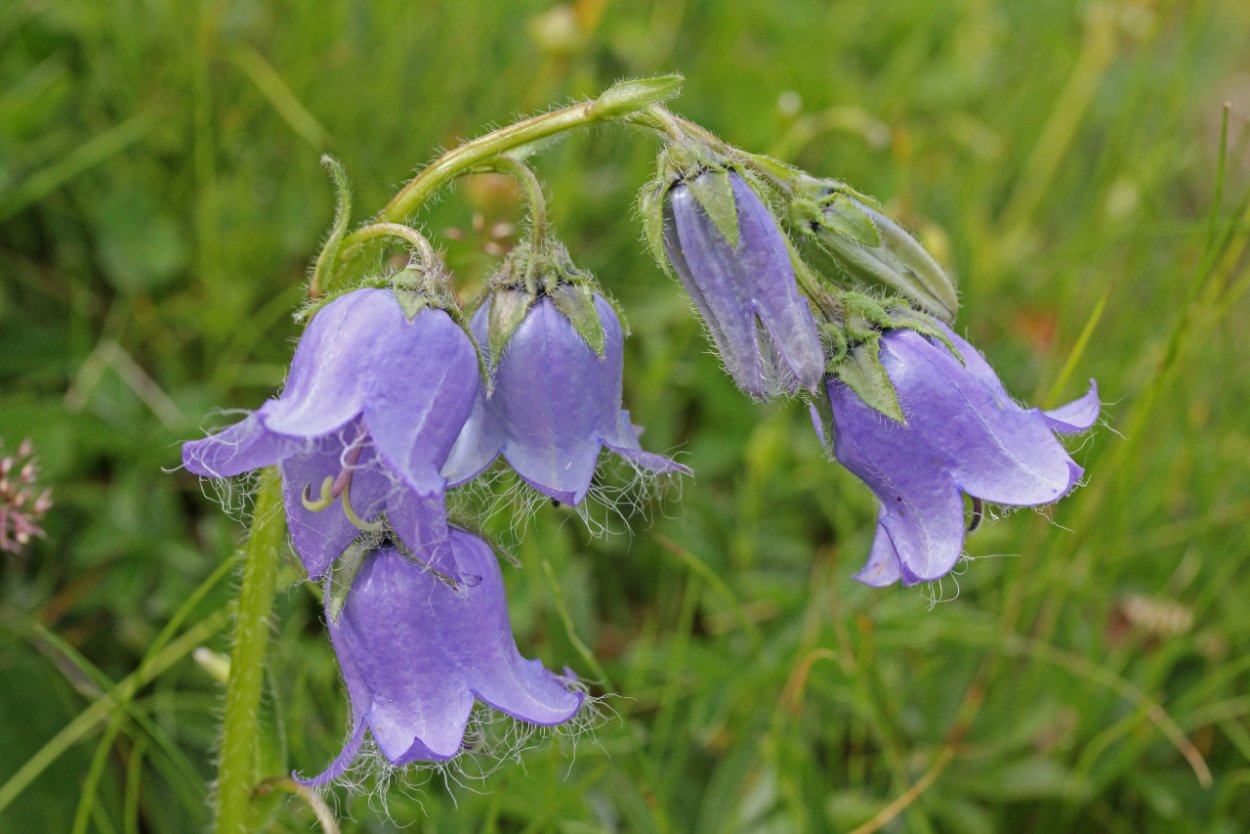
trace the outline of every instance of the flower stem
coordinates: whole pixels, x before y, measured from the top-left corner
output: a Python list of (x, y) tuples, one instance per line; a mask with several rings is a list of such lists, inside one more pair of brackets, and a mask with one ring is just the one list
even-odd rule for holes
[(519, 182), (525, 190), (528, 207), (530, 228), (529, 233), (530, 242), (534, 253), (542, 250), (546, 241), (548, 225), (545, 197), (541, 183), (531, 168), (521, 161), (510, 156), (500, 156), (490, 162), (488, 169), (511, 176)]
[[(467, 142), (443, 154), (404, 186), (378, 214), (379, 220), (387, 222), (402, 222), (414, 213), (434, 194), (465, 171), (480, 165), (519, 147), (568, 131), (596, 123), (604, 117), (592, 101), (569, 106), (506, 126), (486, 135)], [(346, 236), (345, 246), (354, 243), (355, 234)]]
[(428, 239), (411, 227), (402, 224), (389, 222), (366, 225), (352, 233), (358, 245), (378, 238), (391, 238), (409, 243), (422, 266), (429, 268), (435, 267), (437, 261), (437, 257), (433, 248)]
[[(660, 77), (619, 82), (594, 100), (575, 104), (517, 122), (467, 142), (441, 155), (404, 186), (376, 216), (377, 222), (402, 223), (442, 188), (464, 173), (518, 148), (564, 132), (611, 120), (626, 120), (633, 114), (677, 93), (682, 79), (678, 76)], [(346, 236), (342, 243), (345, 254), (361, 242), (362, 236), (359, 230)]]
[(339, 165), (327, 156), (327, 164), (334, 176), (339, 197), (339, 208), (331, 235), (318, 258), (308, 296), (315, 299), (324, 295), (323, 283), (328, 281), (337, 261), (352, 259), (367, 242), (398, 224), (404, 224), (436, 193), (460, 176), (479, 168), (491, 169), (492, 162), (517, 149), (568, 131), (607, 121), (630, 121), (635, 114), (677, 94), (683, 80), (677, 74), (617, 82), (593, 100), (572, 105), (517, 122), (467, 142), (443, 154), (414, 177), (380, 211), (369, 226), (344, 234), (350, 206), (345, 178)]
[(280, 551), (285, 544), (279, 474), (273, 466), (262, 470), (255, 503), (251, 531), (244, 549), (244, 566), (237, 607), (226, 693), (216, 795), (216, 833), (221, 834), (246, 834), (249, 830), (249, 801), (258, 780), (258, 718), (264, 675), (264, 662), (269, 634), (269, 618), (275, 593)]

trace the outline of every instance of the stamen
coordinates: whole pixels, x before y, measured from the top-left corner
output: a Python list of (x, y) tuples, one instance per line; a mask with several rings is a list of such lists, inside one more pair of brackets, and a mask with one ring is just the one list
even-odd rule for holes
[(364, 449), (365, 432), (358, 428), (356, 435), (344, 451), (341, 461), (342, 468), (334, 483), (332, 494), (336, 498), (350, 488), (353, 474)]
[[(304, 507), (312, 512), (320, 512), (332, 506), (341, 496), (345, 496), (350, 488), (354, 469), (363, 451), (366, 434), (358, 424), (355, 435), (343, 454), (341, 461), (341, 469), (337, 476), (327, 476), (322, 483), (319, 498), (314, 501), (310, 496), (310, 485), (306, 486), (300, 500)], [(347, 503), (344, 497), (344, 504), (347, 509), (348, 518), (361, 529), (372, 532), (373, 528), (363, 525)]]
[(348, 520), (361, 531), (369, 533), (376, 533), (382, 531), (384, 525), (380, 522), (367, 522), (360, 518), (351, 505), (350, 496), (350, 478), (348, 478), (341, 495), (342, 505), (345, 514)]
[(310, 496), (311, 485), (306, 485), (301, 496), (301, 502), (306, 509), (312, 512), (320, 512), (326, 509), (334, 503), (337, 496), (333, 494), (334, 478), (328, 475), (322, 482), (320, 498), (314, 501)]

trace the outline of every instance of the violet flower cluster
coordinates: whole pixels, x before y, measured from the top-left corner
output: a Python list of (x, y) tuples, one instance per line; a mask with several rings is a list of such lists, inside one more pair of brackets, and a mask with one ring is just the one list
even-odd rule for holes
[[(1037, 506), (1056, 502), (1080, 482), (1082, 471), (1056, 437), (1088, 430), (1097, 420), (1100, 406), (1095, 385), (1078, 401), (1049, 412), (1018, 406), (980, 354), (947, 326), (958, 308), (953, 281), (913, 237), (883, 214), (877, 203), (837, 181), (822, 180), (748, 153), (674, 147), (661, 160), (659, 175), (643, 192), (642, 207), (654, 217), (649, 233), (654, 251), (678, 276), (704, 321), (728, 374), (743, 392), (756, 399), (799, 393), (811, 403), (818, 433), (838, 461), (867, 484), (879, 498), (878, 533), (867, 562), (856, 578), (870, 585), (913, 584), (937, 580), (955, 568), (965, 541), (964, 495), (974, 499), (974, 527), (983, 501), (1009, 506)], [(834, 264), (821, 274), (791, 241), (787, 225), (798, 240)], [(771, 193), (785, 208), (775, 216), (763, 194)]]
[[(617, 309), (546, 228), (541, 186), (521, 161), (502, 156), (490, 165), (518, 176), (530, 196), (531, 236), (504, 259), (467, 324), (444, 285), (412, 285), (410, 270), (361, 281), (316, 309), (298, 344), (283, 392), (228, 428), (182, 448), (185, 468), (202, 477), (225, 478), (276, 465), (292, 543), (307, 576), (325, 583), (326, 621), (350, 699), (350, 735), (337, 759), (306, 784), (321, 785), (343, 776), (369, 737), (393, 765), (448, 760), (460, 754), (475, 702), (534, 727), (564, 725), (585, 706), (579, 682), (522, 656), (511, 633), (502, 573), (492, 548), (447, 508), (450, 493), (502, 468), (554, 503), (580, 505), (592, 495), (601, 459), (614, 456), (648, 477), (689, 473), (685, 465), (645, 449), (622, 399), (624, 329)], [(1017, 404), (978, 351), (950, 328), (959, 304), (953, 281), (921, 245), (872, 200), (846, 186), (725, 145), (700, 128), (670, 115), (659, 117), (668, 141), (656, 177), (640, 195), (644, 231), (659, 262), (677, 277), (701, 317), (729, 378), (754, 401), (796, 396), (809, 403), (821, 441), (878, 497), (877, 532), (859, 581), (876, 586), (936, 581), (953, 569), (964, 551), (968, 496), (975, 528), (982, 501), (1009, 506), (1049, 505), (1074, 489), (1084, 474), (1058, 438), (1090, 429), (1100, 411), (1096, 386), (1075, 402), (1047, 412)], [(446, 268), (417, 231), (393, 222), (359, 229), (364, 238), (390, 234), (416, 246), (415, 272), (447, 277)], [(346, 225), (345, 202), (313, 275), (335, 268)]]
[[(518, 320), (496, 356), (480, 356), (500, 294), (524, 292), (502, 280), (465, 329), (429, 299), (411, 316), (391, 289), (365, 288), (342, 294), (316, 312), (299, 342), (283, 393), (223, 431), (183, 446), (184, 467), (202, 477), (227, 478), (275, 464), (281, 472), (283, 498), (292, 545), (310, 579), (325, 579), (327, 622), (351, 700), (352, 732), (342, 752), (322, 774), (303, 781), (318, 786), (341, 776), (356, 757), (368, 733), (392, 765), (449, 760), (460, 751), (474, 700), (531, 726), (561, 725), (577, 715), (584, 696), (575, 680), (522, 657), (511, 635), (502, 578), (494, 553), (483, 540), (448, 520), (447, 491), (472, 481), (501, 456), (530, 487), (560, 502), (579, 504), (588, 494), (603, 448), (651, 475), (689, 472), (674, 460), (642, 450), (628, 411), (622, 410), (623, 331), (615, 309), (585, 284), (572, 288), (556, 275), (513, 310)], [(571, 294), (590, 305), (595, 345), (590, 344), (564, 311)]]

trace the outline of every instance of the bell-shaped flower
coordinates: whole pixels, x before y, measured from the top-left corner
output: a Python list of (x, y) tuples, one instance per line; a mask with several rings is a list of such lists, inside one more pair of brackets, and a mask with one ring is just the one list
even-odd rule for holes
[(978, 351), (948, 329), (942, 328), (961, 356), (956, 357), (940, 340), (908, 329), (888, 330), (880, 340), (880, 360), (894, 388), (905, 422), (893, 421), (868, 405), (844, 383), (831, 375), (827, 384), (835, 430), (834, 453), (838, 461), (872, 488), (879, 501), (878, 528), (867, 564), (855, 577), (866, 584), (884, 586), (901, 580), (905, 586), (938, 579), (952, 570), (961, 555), (965, 534), (964, 495), (1007, 506), (1033, 506), (1051, 503), (1068, 493), (1084, 474), (1055, 435), (1085, 431), (1097, 421), (1100, 405), (1095, 384), (1084, 397), (1050, 412), (1019, 406)]
[(475, 349), (467, 334), (442, 310), (426, 306), (410, 319), (389, 289), (360, 289), (337, 298), (315, 314), (299, 341), (283, 393), (235, 424), (207, 438), (183, 445), (185, 468), (204, 477), (225, 478), (274, 464), (281, 468), (285, 508), (295, 548), (311, 578), (319, 577), (363, 529), (379, 528), (378, 516), (384, 512), (390, 525), (411, 550), (418, 553), (446, 535), (443, 466), (481, 388)]
[[(705, 321), (727, 372), (741, 389), (757, 399), (817, 388), (824, 374), (825, 358), (820, 336), (809, 305), (799, 291), (787, 243), (771, 212), (751, 187), (735, 172), (705, 172), (675, 185), (667, 194), (663, 209), (663, 243), (669, 261)], [(704, 188), (703, 183), (728, 176), (729, 190)], [(736, 241), (726, 234), (736, 216)], [(732, 207), (717, 206), (732, 197)]]
[[(602, 296), (588, 292), (587, 306), (602, 332), (601, 351), (591, 346), (549, 294), (534, 298), (491, 368), (493, 390), (481, 397), (443, 472), (453, 487), (472, 479), (492, 463), (500, 453), (527, 484), (559, 502), (578, 505), (588, 493), (603, 447), (648, 474), (686, 473), (690, 470), (669, 458), (642, 450), (639, 441), (640, 430), (632, 425), (628, 411), (622, 409), (623, 335), (617, 311)], [(492, 305), (500, 302), (491, 296), (474, 315), (469, 327), (480, 345), (490, 344)]]
[(367, 555), (338, 616), (328, 615), (330, 633), (351, 700), (351, 736), (340, 754), (324, 772), (304, 783), (318, 786), (336, 779), (351, 765), (369, 730), (382, 754), (394, 765), (451, 759), (460, 751), (475, 699), (520, 721), (536, 725), (558, 725), (572, 718), (582, 705), (583, 693), (569, 689), (569, 681), (545, 669), (540, 661), (521, 657), (511, 632), (501, 572), (496, 557), (482, 540), (452, 527), (449, 538), (432, 551), (433, 566), (460, 577), (459, 588), (451, 588), (428, 567), (415, 563), (390, 546)]

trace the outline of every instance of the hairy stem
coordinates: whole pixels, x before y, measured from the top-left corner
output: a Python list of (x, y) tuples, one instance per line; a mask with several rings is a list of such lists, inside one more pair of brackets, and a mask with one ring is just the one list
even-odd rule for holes
[(517, 180), (525, 190), (528, 207), (530, 228), (529, 235), (533, 251), (537, 252), (542, 249), (546, 241), (548, 225), (545, 197), (541, 183), (531, 168), (519, 160), (509, 156), (501, 156), (491, 161), (487, 169), (511, 176)]
[[(593, 101), (573, 105), (512, 124), (461, 145), (443, 154), (404, 186), (378, 214), (379, 220), (387, 222), (402, 222), (417, 211), (430, 197), (465, 171), (478, 166), (519, 147), (571, 130), (591, 125), (601, 120), (603, 116)], [(344, 244), (349, 245), (355, 242), (355, 232), (347, 237)]]
[(285, 527), (283, 522), (279, 474), (273, 466), (262, 471), (250, 534), (244, 550), (244, 564), (232, 644), (229, 678), (227, 682), (216, 796), (216, 833), (221, 834), (245, 834), (249, 831), (248, 816), (250, 798), (258, 781), (258, 719), (264, 675), (264, 663), (269, 633), (269, 619), (275, 592), (280, 550), (285, 546)]
[(629, 121), (633, 115), (677, 94), (683, 81), (677, 74), (640, 79), (621, 81), (604, 91), (594, 100), (571, 105), (517, 122), (467, 142), (441, 155), (406, 184), (375, 217), (372, 225), (343, 236), (346, 217), (345, 182), (340, 182), (338, 168), (331, 162), (331, 169), (340, 185), (340, 211), (332, 234), (318, 259), (309, 291), (310, 298), (318, 298), (322, 293), (318, 277), (331, 271), (336, 258), (351, 259), (367, 241), (378, 236), (378, 230), (394, 224), (404, 224), (436, 193), (458, 177), (479, 168), (490, 168), (492, 163), (517, 149), (568, 131), (612, 120)]
[(389, 238), (407, 242), (423, 267), (432, 268), (437, 262), (436, 253), (427, 238), (411, 227), (396, 223), (384, 222), (364, 226), (352, 234), (358, 246), (371, 240)]

